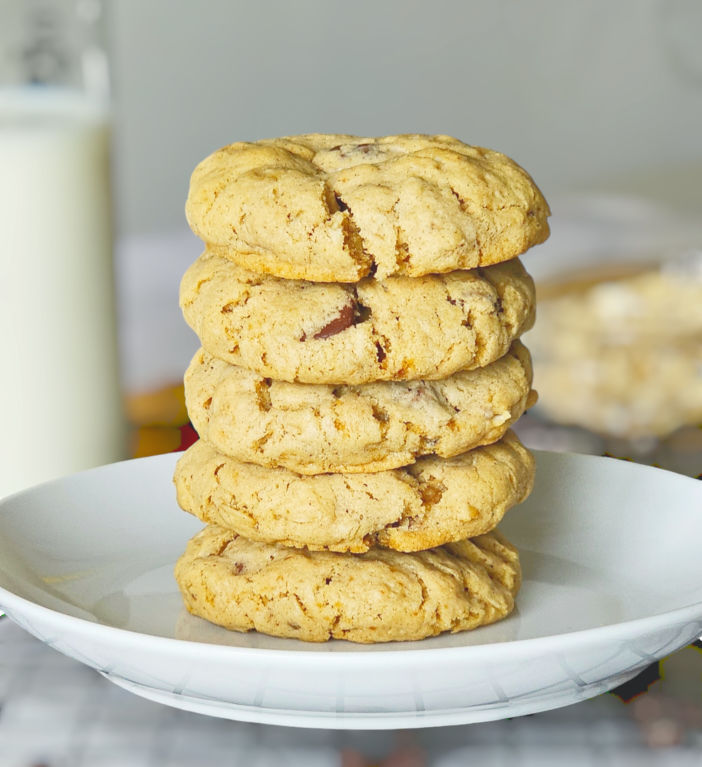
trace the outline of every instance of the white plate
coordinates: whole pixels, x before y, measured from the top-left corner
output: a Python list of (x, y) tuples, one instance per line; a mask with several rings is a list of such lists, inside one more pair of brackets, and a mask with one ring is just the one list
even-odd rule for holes
[(599, 457), (538, 453), (537, 486), (528, 502), (509, 513), (501, 528), (520, 549), (525, 577), (516, 612), (503, 622), (468, 633), (443, 636), (419, 642), (364, 646), (338, 641), (320, 645), (224, 631), (185, 613), (171, 574), (173, 563), (201, 523), (177, 509), (171, 482), (175, 455), (124, 462), (64, 478), (10, 497), (0, 503), (0, 606), (20, 625), (56, 649), (95, 668), (116, 683), (144, 697), (197, 712), (247, 721), (327, 728), (392, 728), (459, 724), (525, 714), (577, 702), (621, 684), (651, 662), (689, 643), (702, 633), (702, 482), (655, 469)]

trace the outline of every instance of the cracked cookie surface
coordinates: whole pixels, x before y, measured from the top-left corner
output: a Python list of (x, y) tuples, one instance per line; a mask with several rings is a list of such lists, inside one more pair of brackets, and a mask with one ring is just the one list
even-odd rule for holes
[(418, 276), (488, 265), (511, 259), (548, 237), (548, 206), (530, 176), (508, 157), (492, 150), (470, 146), (450, 136), (407, 135), (367, 138), (344, 135), (311, 134), (225, 146), (202, 161), (192, 174), (185, 212), (191, 227), (199, 237), (248, 269), (285, 278), (327, 282), (354, 282), (374, 273), (379, 280), (392, 275)]
[(528, 350), (517, 340), (506, 355), (486, 367), (458, 372), (437, 381), (379, 382), (354, 386), (286, 383), (265, 378), (247, 369), (225, 363), (201, 349), (195, 355), (184, 377), (185, 400), (190, 418), (199, 435), (220, 452), (243, 461), (270, 467), (281, 466), (307, 475), (328, 472), (376, 472), (408, 465), (421, 455), (436, 454), (447, 458), (499, 439), (537, 397), (531, 390), (531, 362)]
[(456, 632), (495, 622), (511, 612), (521, 576), (517, 551), (496, 531), (475, 538), (416, 553), (402, 553), (378, 548), (362, 554), (347, 554), (324, 551), (313, 552), (251, 541), (223, 528), (209, 525), (192, 539), (176, 565), (175, 575), (187, 608), (193, 614), (232, 630), (245, 631), (255, 630), (266, 634), (318, 642), (336, 638), (366, 643), (420, 639), (447, 631)]
[(395, 277), (382, 281), (367, 279), (355, 284), (324, 284), (262, 276), (242, 268), (227, 259), (207, 251), (188, 268), (181, 282), (180, 301), (185, 319), (212, 355), (279, 381), (311, 383), (358, 384), (381, 380), (441, 379), (461, 369), (484, 367), (506, 353), (512, 341), (533, 325), (535, 301), (533, 282), (518, 259), (484, 268), (414, 278)]
[(487, 533), (498, 525), (507, 510), (526, 499), (533, 486), (534, 459), (512, 431), (500, 441), (445, 460), (434, 456), (421, 458), (411, 466), (378, 473), (302, 475), (283, 468), (267, 468), (226, 457), (200, 439), (180, 457), (173, 476), (180, 506), (203, 521), (233, 530), (248, 539), (300, 548), (360, 553), (378, 545), (400, 551), (419, 551)]

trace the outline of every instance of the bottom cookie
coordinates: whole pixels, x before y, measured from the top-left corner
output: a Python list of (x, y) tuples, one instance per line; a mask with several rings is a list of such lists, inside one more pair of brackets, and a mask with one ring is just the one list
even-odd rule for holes
[(336, 638), (365, 643), (416, 640), (446, 632), (459, 632), (497, 621), (510, 613), (522, 578), (517, 551), (496, 531), (471, 539), (416, 553), (403, 553), (376, 548), (362, 554), (309, 551), (251, 541), (225, 529), (210, 524), (190, 541), (174, 572), (188, 611), (231, 630), (250, 631), (315, 642)]

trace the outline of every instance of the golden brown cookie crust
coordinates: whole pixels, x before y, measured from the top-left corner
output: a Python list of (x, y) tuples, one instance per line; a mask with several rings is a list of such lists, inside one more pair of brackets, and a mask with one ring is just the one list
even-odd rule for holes
[(499, 439), (536, 398), (531, 392), (531, 362), (528, 350), (517, 340), (506, 355), (485, 368), (458, 372), (439, 381), (380, 382), (355, 386), (297, 384), (275, 381), (222, 361), (201, 350), (196, 353), (185, 375), (185, 397), (190, 419), (201, 437), (227, 456), (269, 467), (281, 466), (307, 475), (328, 472), (375, 472), (412, 464), (419, 456), (433, 453), (447, 458)]
[(354, 282), (374, 273), (379, 280), (392, 275), (418, 276), (489, 265), (514, 258), (548, 237), (548, 206), (530, 176), (512, 160), (493, 150), (469, 146), (450, 136), (408, 135), (367, 138), (345, 135), (312, 134), (224, 146), (201, 162), (192, 174), (185, 212), (191, 227), (198, 236), (247, 269), (284, 278), (326, 282)]
[(462, 369), (486, 366), (506, 353), (512, 341), (533, 325), (535, 301), (533, 282), (518, 259), (486, 268), (413, 278), (397, 277), (381, 281), (368, 279), (353, 285), (323, 284), (261, 276), (241, 268), (225, 258), (206, 252), (188, 269), (181, 283), (181, 307), (186, 320), (212, 355), (276, 380), (307, 383), (358, 384), (381, 380), (441, 379)]
[(281, 468), (266, 468), (228, 458), (201, 440), (190, 447), (178, 461), (174, 475), (179, 505), (205, 522), (227, 528), (249, 539), (299, 548), (361, 553), (377, 545), (400, 551), (419, 551), (487, 533), (499, 523), (507, 510), (526, 499), (533, 486), (534, 459), (513, 432), (508, 432), (502, 440), (449, 459), (425, 456), (409, 467), (371, 474), (328, 474), (306, 476)]
[(175, 568), (175, 576), (189, 612), (232, 630), (251, 631), (317, 642), (338, 638), (364, 643), (421, 639), (447, 631), (455, 632), (474, 628), (504, 618), (513, 608), (521, 577), (517, 552), (497, 531), (439, 548), (410, 554), (378, 549), (361, 554), (306, 551), (250, 541), (224, 528), (208, 526), (191, 540)]

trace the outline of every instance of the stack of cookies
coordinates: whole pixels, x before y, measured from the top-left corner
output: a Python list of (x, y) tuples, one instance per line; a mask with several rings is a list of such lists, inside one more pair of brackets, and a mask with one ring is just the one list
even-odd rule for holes
[(230, 629), (322, 642), (332, 637), (364, 642), (416, 639), (493, 622), (510, 613), (521, 578), (516, 550), (494, 529), (508, 509), (523, 500), (533, 487), (533, 459), (509, 428), (533, 401), (531, 359), (518, 337), (532, 326), (535, 300), (532, 281), (516, 256), (548, 236), (548, 206), (527, 173), (503, 155), (444, 136), (399, 136), (370, 139), (333, 135), (309, 135), (226, 146), (202, 161), (192, 176), (186, 211), (192, 230), (206, 242), (206, 252), (187, 270), (181, 285), (181, 310), (202, 343), (185, 376), (186, 408), (201, 439), (180, 458), (174, 475), (179, 505), (208, 524), (189, 544), (175, 571), (188, 611)]

